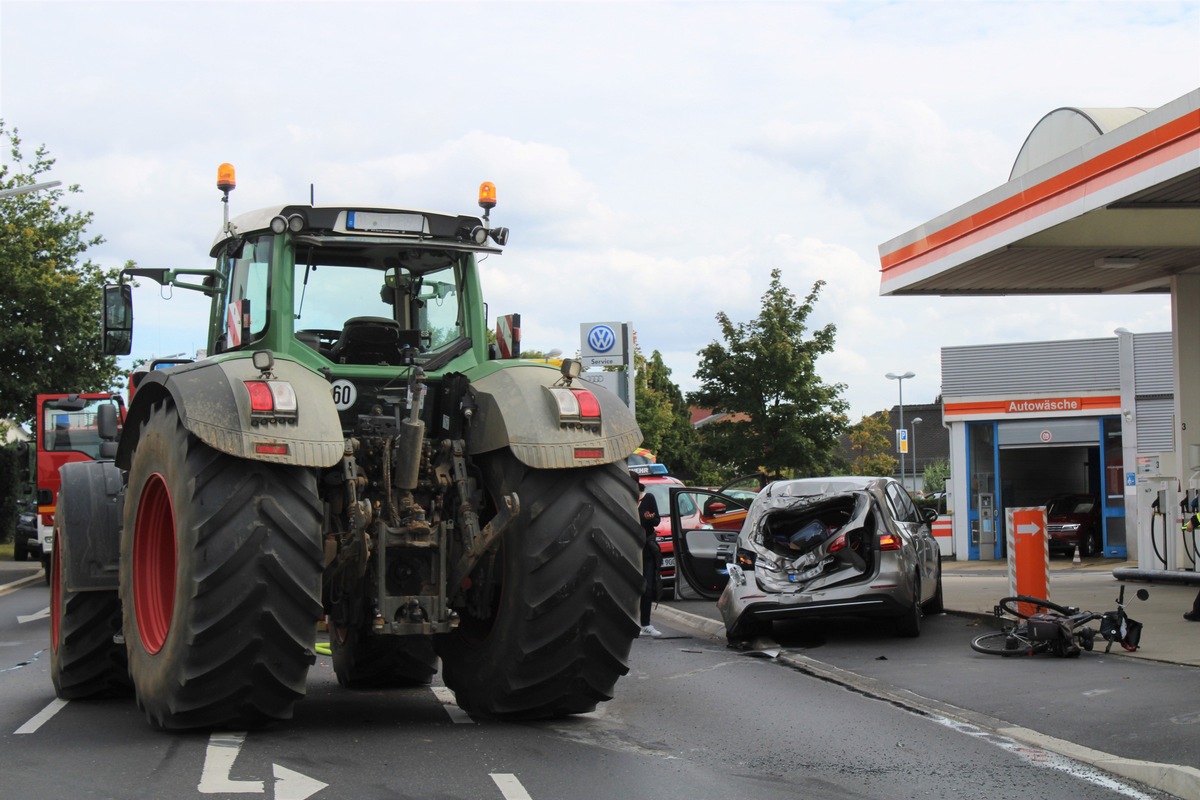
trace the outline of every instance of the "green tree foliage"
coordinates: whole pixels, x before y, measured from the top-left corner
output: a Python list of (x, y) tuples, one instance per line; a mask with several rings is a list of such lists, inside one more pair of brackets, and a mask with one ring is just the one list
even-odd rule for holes
[(864, 415), (861, 421), (849, 429), (849, 436), (853, 458), (851, 469), (852, 474), (873, 476), (884, 475), (892, 475), (897, 469), (898, 461), (891, 453), (891, 430), (888, 412), (884, 410), (872, 415)]
[[(103, 391), (115, 382), (118, 371), (115, 358), (101, 356), (101, 312), (102, 284), (116, 275), (83, 258), (85, 251), (103, 241), (101, 236), (88, 236), (84, 230), (92, 223), (92, 213), (72, 210), (64, 201), (67, 194), (82, 191), (75, 185), (0, 198), (0, 292), (0, 364), (0, 414), (23, 422), (33, 420), (37, 392)], [(34, 150), (32, 163), (24, 159), (17, 129), (7, 129), (0, 119), (0, 136), (9, 146), (8, 161), (0, 164), (0, 189), (11, 189), (45, 181), (54, 163), (43, 146)]]
[(661, 355), (656, 349), (647, 360), (639, 350), (635, 349), (635, 401), (636, 418), (644, 437), (642, 446), (649, 450), (676, 475), (689, 482), (713, 482), (712, 470), (702, 457), (699, 436), (690, 423), (690, 413), (681, 390), (670, 378), (671, 371), (664, 363)]
[(734, 467), (737, 472), (749, 472), (761, 467), (771, 474), (801, 476), (826, 474), (834, 462), (838, 436), (845, 428), (847, 403), (841, 397), (844, 385), (823, 383), (816, 371), (816, 360), (833, 349), (836, 329), (832, 323), (810, 333), (806, 322), (825, 282), (817, 281), (802, 303), (782, 283), (780, 269), (772, 269), (770, 286), (763, 296), (760, 316), (751, 322), (734, 324), (723, 311), (716, 316), (726, 343), (713, 342), (699, 352), (700, 364), (696, 375), (702, 387), (688, 398), (693, 405), (741, 416), (725, 422), (714, 422), (704, 427), (705, 450), (717, 463)]
[(939, 492), (945, 490), (945, 482), (950, 476), (950, 464), (948, 460), (943, 458), (927, 464), (923, 472), (923, 492)]

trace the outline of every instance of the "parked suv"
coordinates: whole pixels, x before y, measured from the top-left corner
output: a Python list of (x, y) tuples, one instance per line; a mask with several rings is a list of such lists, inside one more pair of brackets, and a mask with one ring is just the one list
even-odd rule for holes
[(14, 540), (14, 561), (24, 561), (30, 558), (37, 559), (41, 558), (41, 546), (39, 540), (38, 522), (36, 508), (31, 508), (26, 504), (22, 504), (19, 509)]
[(1101, 507), (1098, 496), (1089, 494), (1061, 494), (1050, 498), (1046, 504), (1050, 552), (1073, 554), (1077, 545), (1082, 557), (1088, 557), (1101, 552), (1103, 541), (1102, 530)]

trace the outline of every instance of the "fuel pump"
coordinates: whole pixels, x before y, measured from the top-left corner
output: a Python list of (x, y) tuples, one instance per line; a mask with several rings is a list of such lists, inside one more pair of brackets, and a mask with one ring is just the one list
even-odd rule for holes
[(1180, 560), (1183, 538), (1177, 534), (1183, 519), (1178, 498), (1178, 479), (1173, 475), (1174, 453), (1152, 453), (1139, 455), (1137, 459), (1138, 478), (1137, 485), (1139, 567), (1146, 569), (1178, 569), (1181, 565)]
[(979, 530), (978, 543), (980, 560), (995, 560), (995, 548), (997, 537), (994, 493), (979, 493), (978, 498), (979, 520)]

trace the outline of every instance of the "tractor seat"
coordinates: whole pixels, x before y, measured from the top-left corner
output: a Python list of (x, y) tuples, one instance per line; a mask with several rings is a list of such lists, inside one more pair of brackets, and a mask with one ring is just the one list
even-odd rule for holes
[(413, 338), (414, 332), (404, 331), (398, 322), (389, 318), (368, 316), (351, 318), (346, 321), (339, 337), (331, 349), (330, 358), (334, 363), (372, 365), (401, 365), (403, 361), (403, 350)]

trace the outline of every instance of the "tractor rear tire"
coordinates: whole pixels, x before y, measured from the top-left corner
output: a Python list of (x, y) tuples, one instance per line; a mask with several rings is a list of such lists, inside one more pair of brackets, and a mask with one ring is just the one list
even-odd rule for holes
[(430, 636), (377, 636), (368, 628), (351, 628), (331, 627), (330, 632), (333, 665), (339, 684), (350, 689), (366, 689), (401, 688), (429, 684), (437, 669), (437, 658)]
[(292, 717), (294, 703), (304, 696), (308, 668), (315, 660), (316, 624), (321, 615), (321, 511), (315, 470), (240, 459), (210, 448), (184, 428), (172, 403), (158, 402), (144, 423), (130, 465), (121, 548), (120, 589), (130, 670), (139, 706), (153, 725), (172, 730), (224, 727), (245, 729)]
[(503, 537), (494, 559), (485, 558), (471, 580), (478, 586), (495, 586), (486, 603), (489, 613), (480, 616), (477, 605), (459, 609), (461, 622), (457, 630), (436, 639), (446, 685), (456, 694), (456, 703), (468, 713), (482, 717), (540, 719), (593, 711), (599, 702), (611, 699), (616, 680), (628, 672), (628, 654), (639, 631), (636, 616), (644, 584), (641, 568), (642, 529), (637, 518), (635, 488), (626, 471), (613, 464), (581, 469), (541, 470), (528, 468), (506, 450), (477, 459), (484, 473), (484, 484), (498, 508), (502, 496), (515, 492), (519, 498), (519, 514)]
[[(58, 548), (68, 532), (60, 531), (55, 539), (54, 571), (51, 580), (51, 648), (50, 673), (57, 697), (68, 700), (74, 700), (108, 696), (123, 696), (131, 693), (125, 646), (113, 640), (120, 633), (122, 616), (120, 600), (117, 591), (91, 591), (71, 592), (63, 586)], [(59, 499), (60, 508), (68, 501), (64, 492)]]

